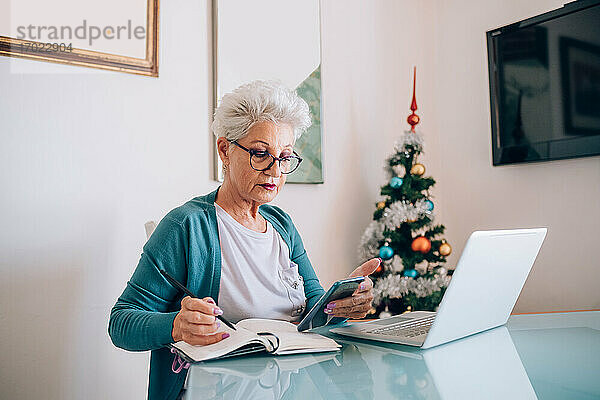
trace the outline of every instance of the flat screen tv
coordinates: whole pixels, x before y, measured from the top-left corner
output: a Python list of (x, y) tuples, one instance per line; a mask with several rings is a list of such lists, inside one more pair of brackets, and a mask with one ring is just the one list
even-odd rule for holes
[(487, 32), (492, 132), (493, 164), (498, 165), (553, 160), (596, 155), (600, 155), (600, 0), (580, 0), (568, 4), (559, 9)]

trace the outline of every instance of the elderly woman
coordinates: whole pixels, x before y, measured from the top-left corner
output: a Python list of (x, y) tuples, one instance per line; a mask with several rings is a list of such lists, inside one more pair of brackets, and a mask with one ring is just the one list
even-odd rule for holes
[[(186, 377), (186, 370), (178, 374), (171, 371), (173, 357), (166, 345), (181, 340), (194, 345), (206, 345), (226, 340), (229, 334), (219, 331), (219, 322), (214, 316), (221, 315), (233, 322), (252, 317), (299, 321), (324, 292), (309, 260), (301, 238), (289, 215), (277, 206), (269, 205), (285, 184), (286, 176), (297, 168), (302, 159), (292, 150), (296, 140), (311, 124), (308, 106), (297, 94), (274, 82), (255, 81), (224, 95), (216, 112), (212, 128), (217, 138), (218, 152), (224, 166), (224, 182), (214, 192), (195, 198), (172, 210), (162, 219), (145, 245), (140, 260), (127, 286), (111, 311), (109, 326), (110, 337), (116, 346), (132, 351), (152, 350), (148, 397), (152, 399), (176, 399), (180, 393)], [(329, 305), (326, 312), (335, 317), (362, 318), (371, 307), (372, 283), (368, 276), (353, 295)], [(185, 297), (160, 274), (159, 269), (165, 269), (199, 298)], [(376, 269), (381, 260), (373, 258), (357, 268), (350, 276), (366, 276)]]

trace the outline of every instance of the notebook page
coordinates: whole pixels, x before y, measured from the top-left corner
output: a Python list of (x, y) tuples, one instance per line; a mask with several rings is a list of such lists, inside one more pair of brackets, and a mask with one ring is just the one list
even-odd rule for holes
[(332, 339), (315, 333), (305, 332), (281, 332), (277, 334), (280, 340), (280, 345), (275, 354), (286, 354), (303, 353), (315, 351), (334, 351), (341, 347), (339, 344)]
[(249, 343), (263, 343), (268, 350), (272, 350), (272, 347), (267, 340), (259, 337), (252, 332), (236, 325), (237, 330), (233, 330), (224, 325), (218, 332), (228, 332), (231, 336), (213, 344), (201, 346), (197, 345), (191, 345), (183, 341), (176, 342), (173, 346), (185, 353), (189, 357), (195, 361), (201, 361), (220, 357), (233, 351)]
[(305, 332), (299, 332), (295, 324), (285, 321), (253, 318), (240, 321), (236, 326), (240, 326), (250, 331), (257, 332), (269, 332), (274, 334), (280, 339), (280, 346), (274, 354), (287, 354), (311, 352), (322, 351), (332, 351), (337, 350), (341, 346), (332, 339), (326, 337), (315, 333)]
[(266, 332), (270, 333), (281, 332), (297, 332), (297, 326), (287, 321), (256, 318), (252, 318), (250, 319), (246, 319), (238, 322), (236, 325), (253, 332)]

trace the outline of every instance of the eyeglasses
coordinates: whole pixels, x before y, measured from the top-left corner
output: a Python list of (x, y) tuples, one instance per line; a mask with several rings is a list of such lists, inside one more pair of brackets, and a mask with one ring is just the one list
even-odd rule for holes
[(275, 161), (278, 161), (280, 169), (282, 174), (288, 174), (294, 172), (298, 167), (302, 161), (302, 158), (293, 150), (294, 155), (292, 156), (276, 157), (268, 152), (259, 150), (249, 149), (241, 145), (235, 141), (228, 141), (231, 143), (241, 148), (250, 154), (250, 164), (253, 169), (257, 171), (265, 171), (271, 168)]

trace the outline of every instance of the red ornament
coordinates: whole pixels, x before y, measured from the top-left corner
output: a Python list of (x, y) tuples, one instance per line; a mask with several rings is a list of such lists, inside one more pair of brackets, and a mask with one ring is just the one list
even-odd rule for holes
[(411, 131), (414, 131), (414, 126), (418, 124), (420, 122), (420, 118), (419, 116), (415, 114), (412, 114), (407, 117), (407, 121), (411, 126)]
[(419, 116), (415, 114), (416, 109), (417, 111), (416, 94), (416, 65), (414, 68), (413, 91), (413, 96), (410, 108), (412, 112), (407, 118), (407, 122), (411, 125), (411, 132), (415, 132), (415, 125), (419, 124), (420, 118)]
[(416, 252), (420, 252), (424, 254), (428, 253), (431, 249), (431, 241), (425, 237), (423, 236), (417, 236), (413, 241), (411, 245), (412, 250)]
[(383, 270), (383, 266), (381, 262), (380, 264), (376, 269), (371, 275), (379, 275)]

